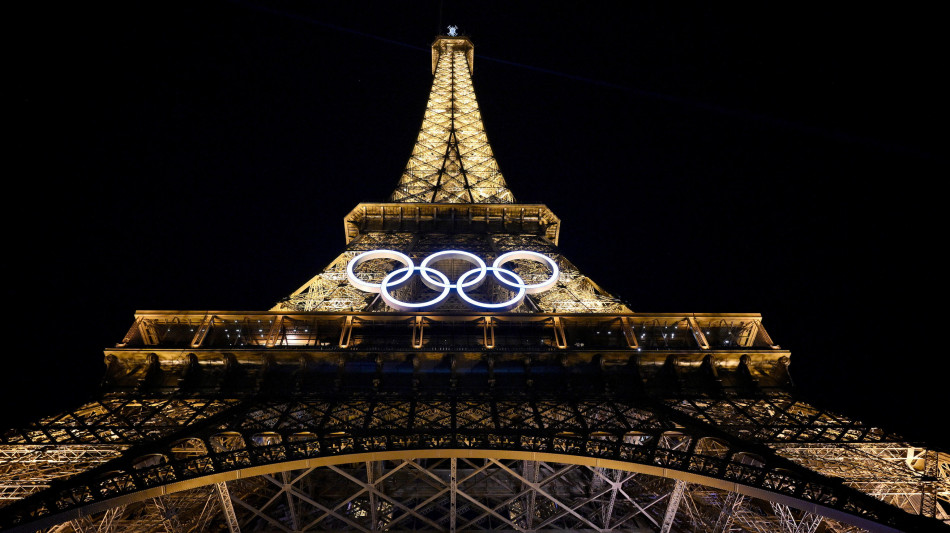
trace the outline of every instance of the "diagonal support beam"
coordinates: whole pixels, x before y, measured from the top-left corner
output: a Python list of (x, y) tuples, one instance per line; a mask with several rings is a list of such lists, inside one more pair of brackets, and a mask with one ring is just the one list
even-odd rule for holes
[[(531, 490), (528, 495), (526, 509), (526, 523), (528, 531), (535, 529), (535, 523), (537, 496), (537, 491)], [(523, 469), (525, 476), (532, 484), (538, 484), (539, 465), (539, 461), (523, 461)]]
[(204, 498), (204, 503), (198, 516), (189, 522), (190, 531), (204, 531), (215, 515), (215, 511), (218, 506), (216, 502), (217, 489), (212, 484), (210, 492), (208, 491)]
[(659, 533), (669, 533), (676, 515), (686, 487), (686, 482), (681, 480), (677, 480), (673, 490), (668, 500), (668, 504), (662, 525)]
[(609, 529), (617, 497), (617, 493), (620, 486), (619, 482), (618, 482), (622, 475), (622, 471), (616, 471), (616, 480), (612, 480), (611, 484), (610, 495), (608, 503), (605, 507), (603, 513), (603, 524), (604, 529)]
[[(603, 511), (604, 523), (604, 529), (611, 529), (611, 524), (614, 510), (618, 494), (622, 496), (641, 513), (650, 518), (658, 527), (658, 523), (646, 514), (646, 510), (630, 497), (622, 488), (624, 484), (634, 478), (638, 474), (634, 473), (626, 473), (620, 470), (614, 470), (613, 479), (608, 475), (610, 470), (598, 467), (594, 468), (589, 467), (594, 475), (594, 479), (591, 484), (604, 483), (611, 484), (609, 500)], [(621, 524), (618, 522), (614, 522), (613, 526), (616, 527)]]
[(292, 533), (292, 531), (274, 518), (267, 515), (260, 509), (238, 498), (234, 498), (233, 502), (239, 505), (249, 511), (262, 520), (270, 524), (273, 531), (282, 531), (286, 533)]
[(292, 484), (288, 472), (281, 472), (281, 479), (283, 483), (282, 491), (284, 492), (291, 521), (292, 528), (296, 531), (300, 530), (300, 526), (295, 502), (289, 489)]
[(563, 502), (548, 492), (541, 488), (542, 483), (533, 483), (509, 468), (507, 466), (493, 458), (489, 459), (499, 467), (510, 475), (521, 481), (545, 497), (594, 530), (600, 531), (598, 527), (585, 517), (576, 512), (571, 506)]
[[(423, 509), (431, 503), (439, 499), (445, 494), (450, 491), (450, 487), (444, 485), (442, 480), (414, 461), (404, 460), (401, 464), (378, 479), (376, 482), (378, 484), (396, 471), (408, 465), (414, 467), (414, 471), (418, 473), (426, 474), (426, 477), (419, 476), (415, 479), (425, 482), (438, 491), (428, 498), (420, 502), (416, 506), (417, 509)], [(386, 526), (391, 530), (399, 522), (412, 516), (411, 514), (406, 513), (392, 519)], [(405, 470), (413, 470), (409, 468)]]
[(780, 521), (784, 533), (814, 533), (817, 529), (821, 522), (823, 517), (820, 515), (804, 512), (800, 520), (795, 520), (793, 512), (789, 506), (782, 504), (773, 502), (769, 502), (773, 510)]
[(728, 532), (734, 520), (735, 514), (741, 507), (746, 497), (736, 492), (730, 492), (726, 497), (715, 525), (711, 533), (724, 533)]
[(663, 500), (659, 498), (645, 506), (641, 506), (627, 491), (622, 488), (623, 484), (634, 478), (637, 474), (630, 474), (616, 484), (617, 492), (631, 505), (636, 508), (635, 512), (624, 517), (621, 520), (614, 523), (614, 527), (617, 527), (626, 521), (638, 515), (642, 515), (657, 527), (660, 525), (646, 510)]
[[(296, 497), (324, 513), (323, 515), (317, 518), (303, 528), (304, 531), (311, 529), (328, 517), (332, 517), (346, 524), (354, 531), (359, 531), (362, 533), (370, 533), (370, 531), (357, 523), (318, 502), (302, 492), (292, 485), (289, 489), (293, 494)], [(351, 500), (357, 496), (355, 495), (350, 498)], [(362, 490), (356, 494), (362, 494)]]
[(230, 533), (240, 533), (240, 528), (226, 482), (215, 483), (215, 488), (218, 496), (219, 502), (222, 512), (226, 519)]
[(165, 497), (160, 496), (152, 499), (152, 503), (160, 517), (166, 533), (180, 533), (185, 531), (174, 509), (170, 507), (169, 503)]
[(373, 485), (368, 484), (337, 467), (329, 464), (327, 468), (358, 485), (365, 490), (375, 494), (380, 498), (385, 500), (395, 506), (412, 515), (419, 520), (428, 524), (440, 530), (440, 526), (427, 517), (421, 514), (414, 509), (410, 508), (402, 503), (393, 499), (382, 493)]
[[(467, 499), (474, 505), (489, 515), (493, 516), (513, 529), (520, 532), (524, 533), (525, 529), (519, 526), (510, 520), (484, 504), (472, 496), (460, 491), (458, 494)], [(465, 525), (467, 526), (474, 523), (474, 521)]]
[[(110, 533), (115, 531), (115, 520), (123, 515), (126, 509), (127, 505), (119, 505), (121, 506), (111, 508), (104, 512), (97, 525), (89, 528), (85, 528), (75, 529), (78, 531), (86, 531), (98, 533)], [(74, 526), (81, 521), (77, 520), (73, 522)]]

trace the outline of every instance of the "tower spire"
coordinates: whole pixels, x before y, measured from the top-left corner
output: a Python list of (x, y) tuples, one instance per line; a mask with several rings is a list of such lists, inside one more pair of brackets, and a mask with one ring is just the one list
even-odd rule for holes
[(515, 199), (504, 180), (487, 139), (471, 80), (473, 65), (473, 45), (467, 37), (444, 35), (437, 38), (432, 46), (433, 82), (420, 131), (407, 165), (391, 198), (392, 202), (421, 203), (514, 203)]

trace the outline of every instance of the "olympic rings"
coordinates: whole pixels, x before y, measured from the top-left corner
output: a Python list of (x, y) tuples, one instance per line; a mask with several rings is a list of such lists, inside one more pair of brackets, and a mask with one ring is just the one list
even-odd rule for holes
[[(419, 266), (421, 267), (407, 267), (396, 270), (390, 273), (383, 279), (379, 292), (383, 300), (392, 307), (401, 311), (415, 311), (433, 307), (441, 303), (448, 297), (453, 286), (445, 274), (435, 269)], [(414, 271), (421, 271), (425, 281), (428, 272), (434, 273), (442, 279), (441, 283), (431, 280), (426, 285), (435, 290), (438, 285), (443, 289), (440, 295), (429, 301), (418, 303), (410, 303), (401, 301), (391, 296), (390, 289), (397, 289), (406, 283)], [(392, 278), (405, 270), (405, 275), (392, 283)]]
[[(361, 254), (351, 260), (347, 266), (347, 278), (354, 287), (365, 292), (380, 292), (381, 288), (381, 284), (375, 284), (363, 281), (356, 277), (353, 269), (367, 260), (381, 258), (394, 259), (400, 262), (406, 267), (411, 269), (413, 266), (413, 261), (406, 255), (396, 251), (388, 250), (373, 250)], [(405, 275), (406, 281), (411, 275), (411, 270)]]
[[(481, 258), (471, 253), (455, 250), (440, 251), (425, 258), (419, 266), (415, 266), (411, 258), (404, 254), (393, 250), (372, 250), (361, 254), (351, 259), (346, 268), (347, 279), (356, 288), (365, 292), (379, 293), (386, 304), (400, 311), (418, 311), (432, 308), (444, 302), (454, 288), (461, 299), (474, 307), (495, 311), (507, 311), (515, 308), (522, 303), (526, 295), (540, 293), (553, 287), (559, 279), (559, 269), (555, 261), (540, 253), (524, 250), (507, 252), (497, 257), (489, 268)], [(508, 301), (497, 303), (479, 302), (470, 297), (465, 291), (479, 287), (487, 277), (488, 273), (492, 273), (497, 281), (516, 294)], [(354, 269), (369, 259), (393, 259), (404, 266), (387, 274), (379, 284), (363, 281), (356, 276)], [(404, 302), (393, 297), (391, 292), (405, 285), (416, 271), (421, 273), (421, 280), (428, 288), (441, 293), (434, 298), (423, 302)], [(527, 284), (517, 273), (501, 267), (507, 262), (518, 259), (535, 261), (545, 264), (551, 271), (549, 278), (539, 283)], [(444, 273), (429, 265), (448, 259), (460, 260), (471, 264), (473, 268), (463, 273), (453, 284)]]

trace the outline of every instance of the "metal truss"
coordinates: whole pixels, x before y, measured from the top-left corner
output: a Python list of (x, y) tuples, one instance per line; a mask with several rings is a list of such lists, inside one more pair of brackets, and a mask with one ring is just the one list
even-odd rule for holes
[(406, 168), (392, 197), (392, 202), (479, 203), (514, 203), (514, 198), (504, 180), (487, 139), (471, 81), (472, 57), (472, 44), (468, 39), (440, 37), (433, 45), (433, 55), (435, 62), (433, 83), (420, 132)]
[(879, 430), (786, 398), (760, 398), (756, 399), (694, 399), (667, 402), (673, 407), (699, 417), (736, 434), (745, 434), (768, 443), (770, 448), (780, 455), (823, 475), (842, 480), (845, 484), (913, 514), (933, 516), (950, 524), (950, 455), (915, 446), (888, 435)]
[[(606, 292), (556, 251), (558, 221), (543, 208), (513, 205), (515, 200), (499, 170), (486, 136), (471, 81), (472, 43), (466, 38), (440, 37), (433, 45), (434, 79), (420, 133), (400, 182), (391, 199), (399, 209), (393, 209), (393, 204), (364, 204), (346, 219), (349, 249), (317, 275), (275, 306), (273, 311), (332, 312), (359, 311), (392, 312), (381, 300), (355, 289), (346, 282), (345, 269), (347, 263), (357, 252), (380, 248), (393, 249), (416, 256), (451, 246), (468, 251), (488, 252), (487, 260), (515, 246), (523, 249), (542, 250), (557, 261), (561, 274), (557, 287), (526, 301), (515, 312), (617, 313), (630, 311), (621, 301)], [(453, 211), (440, 227), (437, 206), (434, 212), (406, 211), (401, 204), (422, 203), (438, 205), (469, 204), (510, 205), (513, 209), (489, 213), (477, 213), (470, 209), (465, 213)], [(379, 280), (394, 267), (382, 260), (375, 265), (365, 265), (362, 274), (369, 280)], [(453, 296), (440, 306), (440, 311), (464, 311), (468, 305)], [(545, 275), (529, 264), (522, 264), (516, 269), (528, 279)], [(494, 293), (476, 295), (486, 302), (507, 300), (506, 290)], [(424, 290), (420, 283), (401, 290), (408, 292)], [(384, 231), (373, 231), (367, 227), (373, 225)]]
[[(738, 486), (744, 495), (760, 498), (769, 493), (771, 501), (862, 524), (878, 523), (904, 529), (920, 526), (901, 508), (922, 516), (924, 507), (909, 508), (891, 496), (919, 502), (934, 492), (945, 502), (945, 477), (934, 491), (932, 480), (908, 478), (889, 493), (867, 491), (858, 481), (834, 482), (790, 451), (802, 449), (814, 450), (900, 448), (900, 444), (813, 442), (808, 445), (747, 440), (742, 430), (735, 435), (659, 402), (605, 397), (577, 400), (507, 395), (504, 399), (480, 396), (387, 398), (383, 397), (307, 399), (181, 400), (160, 397), (108, 398), (77, 410), (92, 415), (80, 421), (73, 412), (44, 422), (42, 430), (26, 430), (6, 437), (6, 450), (45, 442), (49, 449), (74, 447), (78, 441), (98, 446), (111, 441), (121, 456), (79, 473), (66, 473), (43, 491), (17, 501), (0, 510), (0, 525), (39, 523), (102, 504), (132, 504), (165, 487), (188, 489), (216, 482), (220, 499), (222, 475), (266, 469), (268, 483), (288, 487), (295, 475), (281, 473), (281, 465), (326, 463), (330, 470), (342, 475), (337, 464), (352, 456), (366, 457), (363, 466), (380, 452), (411, 458), (415, 450), (476, 457), (488, 453), (487, 461), (537, 494), (500, 514), (487, 494), (472, 498), (495, 511), (481, 510), (515, 530), (530, 530), (535, 519), (556, 529), (620, 529), (628, 510), (616, 509), (620, 497), (639, 498), (618, 483), (632, 472), (656, 478), (669, 503), (652, 519), (660, 529), (673, 527), (675, 520), (690, 521), (674, 530), (705, 530), (718, 524), (727, 531), (723, 513), (730, 512), (733, 524), (791, 523), (776, 508), (767, 513), (760, 504), (750, 516), (740, 517), (736, 507), (744, 504), (725, 487)], [(588, 470), (592, 478), (572, 485), (571, 491), (597, 491), (599, 511), (571, 514), (569, 501), (545, 489), (538, 461), (549, 456)], [(386, 494), (361, 486), (373, 496), (375, 513), (407, 513), (433, 529), (446, 524), (414, 515), (407, 503), (381, 509)], [(235, 531), (231, 514), (256, 509), (246, 498), (233, 498), (234, 512), (223, 508)], [(917, 457), (927, 457), (919, 449), (910, 461), (888, 463), (913, 475)], [(288, 510), (289, 530), (300, 530), (304, 520), (292, 505)], [(770, 402), (787, 413), (797, 411), (799, 404), (776, 397)], [(497, 458), (520, 456), (534, 458), (515, 468)], [(371, 466), (352, 483), (381, 480)], [(477, 504), (460, 492), (455, 506)], [(568, 522), (544, 522), (556, 511)], [(168, 502), (159, 521), (169, 522)], [(628, 474), (597, 470), (599, 464)], [(457, 485), (464, 488), (467, 478), (458, 473)], [(126, 423), (119, 424), (117, 414), (123, 412)], [(474, 522), (458, 529), (483, 527)], [(687, 494), (686, 483), (698, 485)], [(644, 508), (653, 500), (637, 500)], [(604, 519), (604, 504), (612, 509)], [(836, 471), (840, 477), (856, 473)]]
[[(364, 532), (441, 531), (446, 532), (491, 531), (519, 532), (540, 531), (628, 532), (663, 531), (711, 531), (721, 513), (720, 504), (730, 493), (690, 483), (619, 470), (544, 461), (485, 458), (433, 458), (359, 462), (277, 472), (191, 489), (122, 506), (46, 529), (51, 532), (92, 531), (178, 532), (214, 530), (236, 532), (273, 531), (351, 531)], [(744, 497), (733, 507), (734, 514), (756, 516), (728, 530), (764, 532), (814, 532), (799, 526), (819, 523), (811, 514), (797, 520), (795, 510)], [(855, 530), (827, 518), (822, 522), (827, 532)], [(798, 529), (786, 529), (793, 523)]]
[(735, 492), (729, 492), (726, 497), (721, 507), (720, 513), (713, 527), (710, 531), (714, 533), (724, 533), (732, 530), (732, 525), (736, 516), (739, 512), (745, 499), (745, 496)]
[[(407, 254), (417, 261), (435, 251), (451, 248), (477, 253), (489, 261), (502, 253), (515, 249), (524, 249), (544, 253), (556, 261), (561, 273), (557, 286), (543, 294), (534, 295), (512, 312), (527, 313), (547, 312), (576, 313), (617, 313), (630, 312), (627, 307), (585, 276), (546, 239), (536, 235), (500, 234), (483, 235), (473, 234), (440, 234), (415, 236), (407, 234), (364, 233), (349, 244), (348, 250), (336, 258), (324, 270), (275, 306), (272, 310), (306, 312), (317, 311), (332, 312), (349, 311), (394, 312), (381, 299), (353, 288), (346, 280), (346, 263), (360, 252), (375, 249), (393, 249)], [(377, 283), (398, 265), (392, 260), (374, 260), (361, 265), (360, 275), (363, 279)], [(529, 261), (513, 261), (513, 268), (528, 282), (545, 278), (550, 274), (541, 266)], [(439, 307), (439, 311), (464, 311), (471, 308), (453, 296)], [(507, 290), (494, 296), (487, 288), (473, 294), (485, 301), (501, 301), (508, 298)], [(421, 284), (401, 290), (404, 292), (426, 290)]]
[[(779, 509), (746, 502), (765, 500), (852, 523), (912, 529), (914, 517), (947, 522), (950, 456), (906, 442), (872, 427), (797, 401), (788, 392), (787, 353), (776, 349), (756, 317), (733, 315), (557, 315), (553, 318), (513, 313), (490, 316), (499, 329), (491, 342), (503, 342), (504, 336), (541, 347), (553, 321), (564, 348), (552, 342), (545, 353), (518, 350), (483, 353), (385, 350), (376, 352), (340, 351), (336, 342), (380, 341), (408, 318), (398, 314), (181, 314), (140, 316), (121, 346), (108, 352), (107, 391), (100, 399), (0, 437), (0, 482), (10, 503), (0, 511), (0, 524), (44, 524), (87, 516), (103, 506), (131, 505), (148, 496), (218, 483), (262, 468), (268, 473), (334, 465), (359, 456), (363, 462), (379, 462), (372, 454), (393, 453), (404, 459), (424, 450), (454, 457), (512, 458), (563, 463), (632, 472), (705, 487), (706, 492), (668, 489), (676, 510), (657, 517), (654, 528), (689, 529), (748, 527), (766, 531), (781, 520)], [(419, 334), (439, 339), (439, 323), (425, 324), (426, 317), (409, 316)], [(164, 527), (175, 529), (173, 508), (165, 501), (153, 505)], [(453, 315), (453, 320), (474, 321), (486, 341), (490, 318)], [(591, 490), (607, 489), (620, 473), (593, 478)], [(525, 503), (526, 517), (534, 517), (538, 498)], [(533, 466), (523, 476), (529, 486), (537, 481)], [(325, 351), (321, 341), (329, 330), (333, 340)], [(335, 329), (341, 320), (358, 333)], [(616, 493), (605, 504), (611, 510), (619, 501)], [(248, 510), (238, 502), (228, 516)], [(241, 352), (240, 341), (253, 347)]]
[(120, 456), (128, 446), (89, 445), (67, 445), (52, 447), (45, 445), (22, 445), (24, 446), (6, 447), (0, 446), (0, 502), (18, 500), (41, 490), (48, 488), (51, 481), (81, 472)]
[(814, 533), (822, 521), (822, 516), (806, 512), (802, 513), (800, 518), (796, 518), (794, 511), (784, 504), (774, 502), (770, 502), (771, 507), (781, 522), (783, 529), (786, 533)]
[[(336, 258), (322, 271), (286, 298), (277, 303), (271, 310), (278, 311), (296, 311), (300, 312), (323, 311), (335, 312), (342, 311), (362, 311), (368, 306), (369, 300), (366, 294), (349, 285), (346, 279), (345, 269), (349, 260), (356, 256), (359, 252), (347, 251)], [(376, 273), (380, 278), (385, 275), (386, 271), (380, 271)]]

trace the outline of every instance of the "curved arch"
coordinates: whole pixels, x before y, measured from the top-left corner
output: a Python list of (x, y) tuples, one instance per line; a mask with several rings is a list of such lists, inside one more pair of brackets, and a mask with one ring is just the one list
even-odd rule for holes
[(551, 457), (570, 465), (594, 463), (624, 465), (613, 470), (637, 472), (698, 483), (710, 487), (747, 487), (745, 494), (760, 490), (761, 498), (801, 509), (822, 508), (821, 515), (846, 517), (842, 521), (875, 524), (874, 530), (913, 529), (918, 517), (847, 484), (823, 476), (766, 443), (745, 440), (707, 424), (698, 423), (659, 404), (603, 398), (570, 401), (542, 396), (501, 399), (489, 396), (447, 398), (423, 395), (414, 398), (386, 397), (373, 400), (281, 399), (236, 404), (211, 421), (185, 427), (175, 434), (133, 446), (114, 459), (91, 468), (0, 509), (0, 527), (20, 526), (65, 513), (90, 513), (102, 503), (135, 493), (164, 494), (179, 486), (199, 486), (214, 479), (229, 480), (292, 468), (294, 464), (331, 464), (387, 452), (396, 457), (472, 457), (476, 450), (484, 457), (508, 457), (516, 453)]
[(120, 495), (47, 516), (39, 520), (13, 528), (9, 531), (34, 531), (74, 519), (95, 514), (116, 507), (218, 483), (295, 470), (327, 467), (350, 463), (428, 459), (483, 459), (531, 461), (540, 461), (624, 471), (691, 483), (785, 505), (813, 514), (817, 514), (877, 532), (898, 532), (898, 530), (846, 512), (782, 493), (705, 475), (659, 466), (618, 460), (559, 453), (513, 450), (454, 448), (438, 449), (412, 449), (393, 451), (357, 452), (276, 462), (169, 482), (161, 485)]

